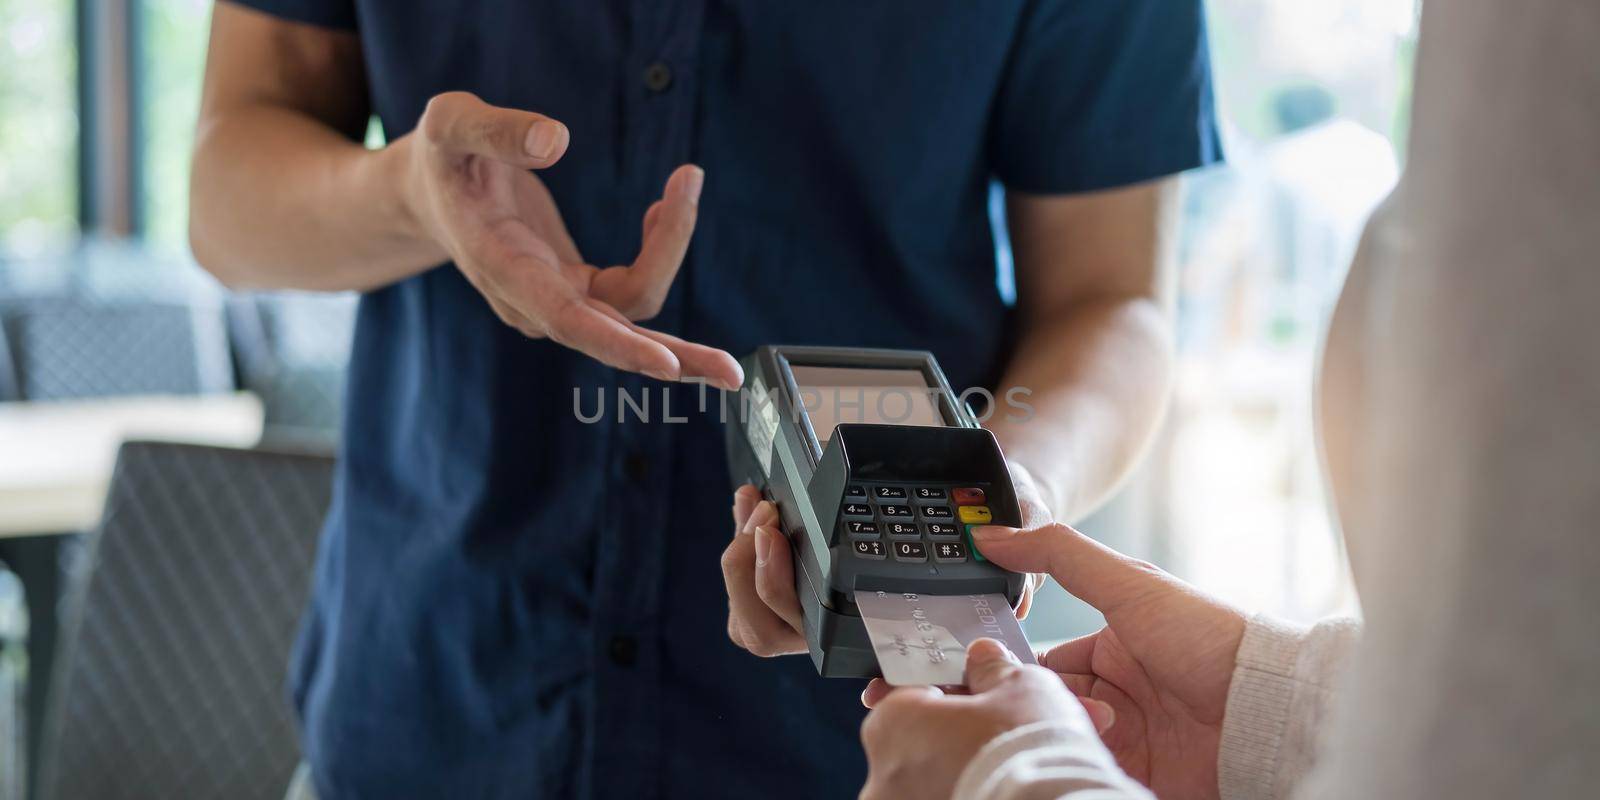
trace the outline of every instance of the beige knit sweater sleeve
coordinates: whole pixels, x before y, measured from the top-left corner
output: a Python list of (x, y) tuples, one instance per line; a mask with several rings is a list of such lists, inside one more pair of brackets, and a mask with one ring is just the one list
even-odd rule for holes
[(1352, 619), (1330, 619), (1308, 629), (1259, 616), (1250, 622), (1240, 646), (1225, 713), (1218, 763), (1219, 788), (1223, 800), (1276, 800), (1287, 797), (1312, 766), (1322, 724), (1332, 703), (1334, 682), (1358, 639), (1360, 625)]

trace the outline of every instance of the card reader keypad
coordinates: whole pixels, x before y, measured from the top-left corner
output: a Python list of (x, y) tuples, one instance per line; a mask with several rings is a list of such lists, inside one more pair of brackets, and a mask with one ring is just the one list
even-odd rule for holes
[(852, 483), (848, 486), (842, 511), (842, 524), (849, 537), (851, 547), (857, 557), (875, 560), (891, 558), (895, 561), (949, 563), (965, 562), (970, 559), (982, 560), (964, 534), (971, 523), (987, 522), (990, 517), (983, 488), (967, 486), (933, 486)]

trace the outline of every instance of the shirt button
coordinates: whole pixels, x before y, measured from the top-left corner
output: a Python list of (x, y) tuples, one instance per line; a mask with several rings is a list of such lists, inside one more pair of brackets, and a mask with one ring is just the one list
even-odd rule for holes
[(609, 642), (608, 653), (611, 659), (615, 664), (625, 667), (632, 666), (637, 660), (637, 643), (633, 637), (625, 635), (614, 635)]
[(649, 474), (649, 459), (641, 453), (632, 453), (623, 458), (622, 468), (625, 475), (632, 481), (643, 483)]
[(657, 93), (663, 92), (669, 88), (674, 78), (670, 66), (663, 61), (656, 61), (647, 66), (643, 73), (643, 81), (645, 86), (649, 91)]

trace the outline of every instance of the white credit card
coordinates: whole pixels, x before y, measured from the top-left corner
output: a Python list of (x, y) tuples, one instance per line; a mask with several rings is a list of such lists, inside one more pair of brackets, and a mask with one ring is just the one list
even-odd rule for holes
[(1001, 641), (1024, 664), (1038, 663), (1010, 605), (1002, 594), (956, 595), (933, 595), (857, 590), (854, 596), (886, 681), (892, 685), (963, 686), (967, 645), (981, 637)]

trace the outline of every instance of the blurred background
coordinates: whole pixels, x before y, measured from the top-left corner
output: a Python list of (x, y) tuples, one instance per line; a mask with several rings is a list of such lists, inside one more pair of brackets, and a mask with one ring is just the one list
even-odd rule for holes
[[(294, 454), (290, 461), (240, 461), (196, 447), (148, 456), (183, 461), (207, 514), (284, 528), (308, 564), (338, 421), (342, 374), (355, 307), (351, 295), (228, 295), (195, 266), (186, 249), (187, 171), (211, 10), (207, 0), (0, 0), (0, 564), (0, 799), (21, 796), (56, 737), (69, 735), (75, 710), (71, 701), (47, 702), (49, 679), (106, 688), (79, 639), (116, 643), (115, 627), (98, 627), (94, 597), (62, 605), (91, 571), (115, 569), (85, 531), (196, 525), (189, 504), (118, 500), (119, 486), (140, 481), (140, 450), (116, 452), (127, 438), (253, 447)], [(1215, 72), (1229, 164), (1187, 176), (1181, 251), (1178, 378), (1169, 421), (1139, 472), (1113, 504), (1079, 527), (1247, 607), (1303, 620), (1354, 605), (1322, 482), (1312, 432), (1311, 386), (1318, 340), (1365, 218), (1396, 181), (1406, 135), (1417, 0), (1208, 0)], [(1059, 639), (1093, 629), (1093, 615), (1052, 588), (1028, 623), (1035, 640)], [(277, 613), (284, 621), (241, 650), (281, 648), (292, 627), (305, 578), (290, 574), (272, 590), (294, 595)], [(132, 594), (98, 599), (121, 606), (171, 587), (147, 563), (125, 578)], [(304, 517), (262, 521), (251, 500), (286, 488)], [(1007, 291), (1006, 253), (998, 283)]]

